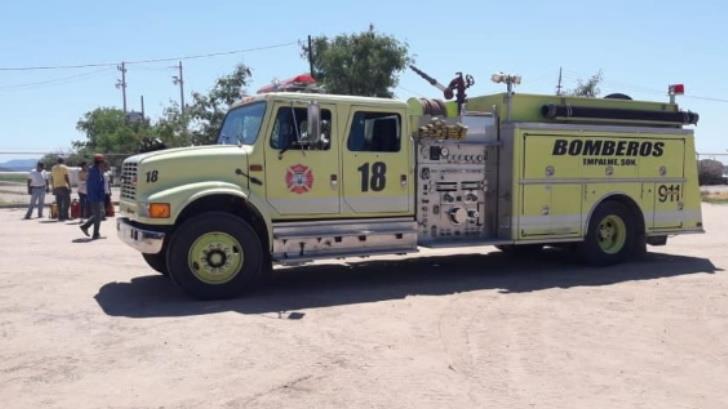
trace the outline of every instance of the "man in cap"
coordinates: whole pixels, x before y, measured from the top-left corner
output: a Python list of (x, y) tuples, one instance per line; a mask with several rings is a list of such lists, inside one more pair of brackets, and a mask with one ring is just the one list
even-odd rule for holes
[(105, 215), (105, 201), (104, 170), (105, 158), (100, 153), (94, 156), (94, 165), (89, 169), (86, 184), (87, 204), (90, 210), (90, 218), (79, 227), (85, 235), (89, 236), (88, 228), (93, 224), (94, 227), (92, 239), (96, 239), (100, 238), (99, 230), (101, 222)]

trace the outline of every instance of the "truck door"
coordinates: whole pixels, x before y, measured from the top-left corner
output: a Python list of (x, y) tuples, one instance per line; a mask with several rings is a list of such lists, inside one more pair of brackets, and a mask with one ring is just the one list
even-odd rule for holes
[[(550, 155), (556, 136), (523, 132), (522, 165), (522, 199), (519, 223), (519, 238), (536, 238), (540, 236), (552, 236), (571, 237), (581, 234), (583, 192), (581, 183), (576, 182), (566, 183), (570, 179), (577, 179), (582, 176), (578, 158)], [(556, 182), (558, 178), (567, 179)]]
[(662, 143), (660, 151), (654, 151), (652, 155), (643, 159), (640, 170), (640, 174), (646, 177), (661, 179), (654, 184), (653, 191), (654, 202), (652, 226), (655, 229), (662, 229), (679, 228), (683, 226), (685, 216), (683, 207), (684, 201), (684, 169), (685, 139), (654, 139), (650, 141), (654, 147)]
[(308, 145), (300, 143), (300, 135), (307, 130), (307, 109), (304, 104), (276, 103), (273, 107), (273, 122), (269, 129), (268, 141), (265, 155), (266, 197), (271, 206), (282, 216), (303, 217), (310, 215), (334, 215), (340, 212), (340, 180), (339, 141), (336, 130), (335, 106), (321, 104), (322, 132), (327, 140), (314, 145)]
[(352, 106), (347, 119), (347, 126), (342, 134), (344, 140), (341, 145), (342, 153), (343, 185), (343, 211), (366, 215), (411, 213), (413, 209), (411, 187), (413, 187), (409, 170), (410, 166), (410, 152), (409, 139), (403, 135), (403, 121), (407, 119), (404, 111), (393, 109)]
[(654, 188), (655, 196), (653, 218), (653, 226), (655, 229), (676, 228), (682, 227), (684, 217), (682, 205), (684, 198), (684, 184), (680, 183), (655, 183)]

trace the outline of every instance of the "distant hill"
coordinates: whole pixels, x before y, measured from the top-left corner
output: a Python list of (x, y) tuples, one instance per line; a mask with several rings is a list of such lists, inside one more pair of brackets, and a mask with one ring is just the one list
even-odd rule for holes
[(4, 162), (0, 162), (0, 171), (27, 171), (35, 167), (38, 159), (15, 159)]

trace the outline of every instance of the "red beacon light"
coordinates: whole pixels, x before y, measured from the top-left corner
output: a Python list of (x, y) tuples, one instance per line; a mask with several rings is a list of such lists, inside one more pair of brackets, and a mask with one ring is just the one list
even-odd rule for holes
[(684, 84), (672, 84), (668, 86), (668, 94), (670, 97), (670, 102), (671, 104), (675, 104), (675, 96), (678, 95), (684, 95), (685, 91), (685, 87)]
[(284, 92), (288, 91), (297, 92), (302, 92), (306, 91), (315, 92), (316, 80), (309, 74), (302, 74), (280, 81), (275, 81), (272, 83), (262, 87), (256, 92), (259, 94), (274, 92)]
[(673, 85), (669, 85), (668, 90), (669, 94), (672, 95), (683, 95), (685, 92), (685, 88), (684, 84), (671, 84)]

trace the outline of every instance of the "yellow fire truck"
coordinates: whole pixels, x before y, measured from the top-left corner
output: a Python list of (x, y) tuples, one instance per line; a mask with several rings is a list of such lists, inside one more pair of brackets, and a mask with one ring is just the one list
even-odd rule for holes
[(508, 92), (446, 102), (433, 99), (398, 100), (295, 92), (268, 92), (245, 98), (229, 110), (221, 128), (217, 145), (164, 150), (129, 157), (123, 164), (120, 212), (117, 224), (119, 238), (142, 253), (150, 266), (168, 276), (188, 293), (199, 298), (232, 297), (250, 288), (275, 264), (294, 264), (319, 259), (417, 252), (419, 247), (459, 247), (493, 245), (509, 252), (537, 251), (544, 246), (574, 246), (589, 264), (604, 265), (620, 262), (644, 252), (646, 244), (663, 245), (669, 235), (703, 232), (693, 133), (687, 126), (697, 124), (698, 114), (681, 110), (675, 102), (632, 101), (619, 94), (609, 98), (584, 98), (513, 93), (512, 86), (521, 81), (516, 76), (494, 75), (493, 80), (508, 84)]

